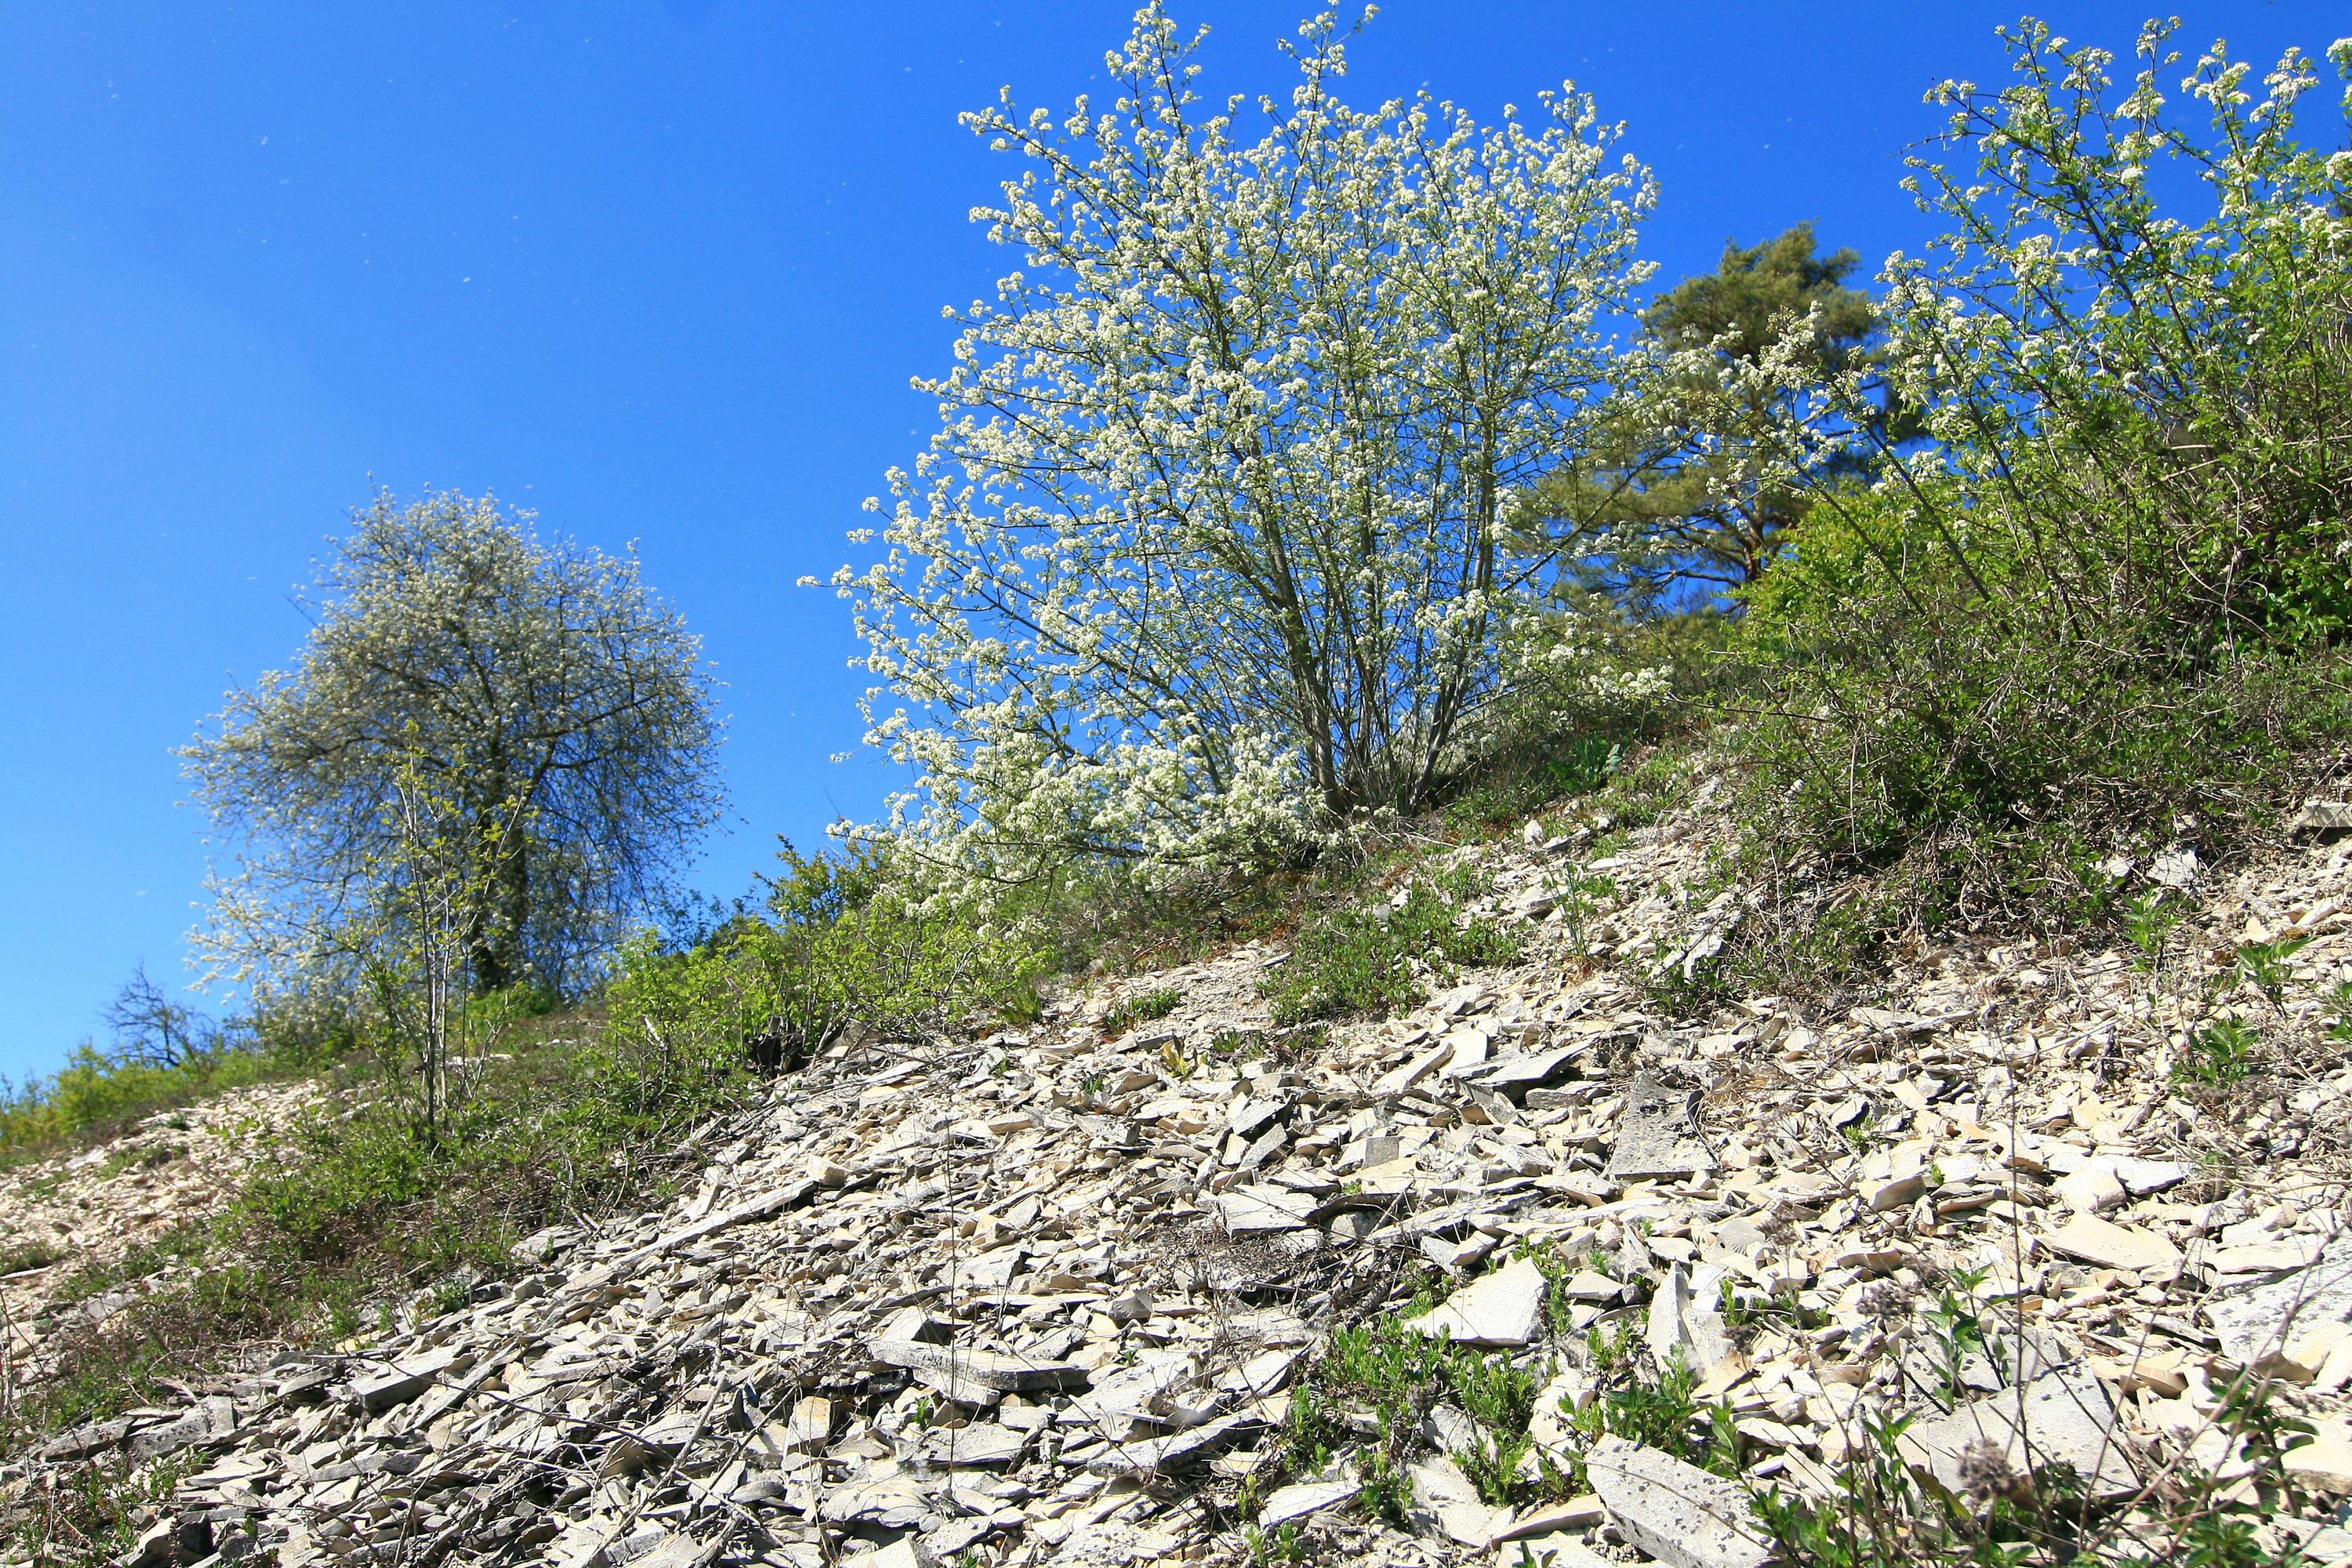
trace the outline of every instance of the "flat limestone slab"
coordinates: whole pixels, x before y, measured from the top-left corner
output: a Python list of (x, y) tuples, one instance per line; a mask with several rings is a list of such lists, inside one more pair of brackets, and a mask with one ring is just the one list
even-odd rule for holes
[(1771, 1553), (1747, 1493), (1734, 1482), (1699, 1469), (1661, 1451), (1612, 1436), (1593, 1446), (1587, 1457), (1587, 1472), (1594, 1490), (1628, 1542), (1672, 1568), (1763, 1568)]
[(2352, 1493), (2352, 1428), (2340, 1422), (2320, 1425), (2313, 1440), (2285, 1451), (2283, 1467), (2302, 1485), (2339, 1496)]
[(1265, 1498), (1257, 1521), (1261, 1527), (1267, 1529), (1353, 1500), (1360, 1489), (1356, 1483), (1349, 1481), (1297, 1482), (1281, 1487)]
[(1960, 1492), (1963, 1455), (1980, 1443), (2000, 1449), (2012, 1469), (2022, 1475), (2055, 1460), (2071, 1463), (2084, 1479), (2094, 1496), (2116, 1496), (2137, 1489), (2140, 1482), (2120, 1446), (2113, 1406), (2097, 1377), (2084, 1364), (2077, 1363), (2042, 1373), (2020, 1388), (1990, 1394), (1958, 1407), (1949, 1415), (1913, 1425), (1899, 1438), (1900, 1449), (1911, 1462), (1927, 1468), (1946, 1488)]
[(2205, 1309), (2230, 1358), (2257, 1371), (2282, 1353), (2288, 1343), (2323, 1325), (2352, 1319), (2352, 1230), (2342, 1231), (2326, 1242), (2312, 1263), (2278, 1279), (2212, 1298)]
[(1303, 1230), (1308, 1227), (1314, 1205), (1303, 1195), (1265, 1188), (1240, 1189), (1217, 1195), (1213, 1200), (1229, 1235)]
[(1714, 1265), (1702, 1266), (1695, 1274), (1685, 1264), (1675, 1263), (1651, 1300), (1646, 1338), (1654, 1357), (1664, 1366), (1678, 1348), (1686, 1365), (1703, 1380), (1733, 1352), (1734, 1345), (1717, 1304), (1725, 1270)]
[(1027, 1435), (992, 1423), (978, 1423), (960, 1428), (937, 1430), (926, 1436), (921, 1446), (922, 1457), (929, 1463), (943, 1468), (1006, 1467), (1018, 1460), (1027, 1442)]
[(2129, 1272), (2154, 1268), (2179, 1268), (2183, 1255), (2166, 1238), (2147, 1230), (2118, 1225), (2088, 1214), (2079, 1214), (2060, 1228), (2036, 1236), (2038, 1242), (2061, 1255), (2099, 1266)]
[(1664, 1089), (1647, 1072), (1637, 1074), (1628, 1091), (1611, 1160), (1605, 1173), (1614, 1181), (1678, 1178), (1715, 1172), (1718, 1163), (1697, 1127), (1695, 1094)]
[(1545, 1288), (1544, 1278), (1534, 1261), (1521, 1258), (1455, 1291), (1436, 1310), (1420, 1318), (1406, 1320), (1404, 1326), (1413, 1331), (1449, 1339), (1460, 1343), (1490, 1348), (1519, 1348), (1532, 1342), (1539, 1323)]
[(376, 1414), (414, 1398), (430, 1387), (457, 1359), (456, 1349), (446, 1349), (395, 1363), (386, 1370), (361, 1376), (353, 1381), (352, 1393), (365, 1413)]
[(1032, 1361), (1001, 1353), (921, 1342), (882, 1339), (872, 1342), (868, 1351), (876, 1360), (920, 1373), (945, 1373), (971, 1384), (999, 1392), (1025, 1393), (1074, 1386), (1088, 1382), (1088, 1369), (1069, 1363)]
[(1184, 1431), (1160, 1437), (1114, 1445), (1108, 1453), (1090, 1459), (1087, 1468), (1094, 1474), (1110, 1476), (1155, 1474), (1182, 1470), (1264, 1424), (1250, 1414), (1226, 1416)]

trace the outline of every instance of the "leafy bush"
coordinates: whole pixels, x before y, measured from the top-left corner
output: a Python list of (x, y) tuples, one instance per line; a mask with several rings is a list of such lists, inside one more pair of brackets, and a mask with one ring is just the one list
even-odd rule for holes
[(1639, 749), (1686, 729), (1707, 707), (1704, 700), (1719, 682), (1729, 623), (1713, 614), (1678, 615), (1635, 621), (1595, 604), (1531, 620), (1506, 644), (1507, 686), (1471, 724), (1448, 784), (1447, 819), (1460, 832), (1511, 822), (1557, 800), (1598, 792), (1621, 772)]
[(1917, 847), (1962, 899), (2014, 908), (2087, 899), (2095, 907), (2112, 889), (2092, 869), (2117, 850), (2158, 848), (2186, 815), (2218, 838), (2240, 833), (2266, 792), (2290, 775), (2294, 760), (2346, 728), (2347, 694), (2326, 650), (2218, 646), (2196, 659), (2167, 658), (2116, 624), (2093, 639), (2044, 634), (1988, 614), (1957, 571), (1942, 571), (1917, 510), (1887, 496), (1849, 495), (1814, 510), (1793, 552), (1749, 597), (1748, 640), (1760, 671), (1765, 710), (1746, 727), (1743, 743), (1760, 777), (1754, 818), (1769, 836), (1838, 864), (1886, 866)]
[[(1887, 477), (1870, 489), (1827, 485), (1764, 581), (1747, 594), (1748, 641), (1767, 711), (1749, 727), (1767, 835), (1804, 856), (1881, 865), (1921, 846), (1964, 905), (2021, 907), (2055, 895), (2078, 913), (2104, 908), (2106, 891), (2087, 868), (2113, 852), (2116, 831), (2168, 837), (2186, 815), (2220, 837), (2242, 828), (2295, 758), (2347, 726), (2337, 648), (2352, 616), (2352, 229), (2347, 186), (2352, 158), (2322, 156), (2294, 137), (2293, 103), (2317, 80), (2307, 60), (2290, 56), (2251, 107), (2243, 67), (2215, 53), (2198, 60), (2189, 90), (2210, 110), (2215, 136), (2202, 143), (2166, 115), (2156, 77), (2174, 61), (2161, 26), (2142, 35), (2142, 71), (2121, 102), (2111, 101), (2110, 57), (2027, 26), (2009, 37), (2016, 79), (1998, 94), (1947, 83), (1951, 144), (1975, 153), (1972, 169), (1914, 160), (1921, 202), (1952, 222), (1939, 264), (1890, 262), (1889, 366), (1937, 440), (1927, 451), (1886, 455)], [(1786, 431), (1782, 461), (1800, 473), (1808, 436)], [(2184, 218), (2173, 211), (2201, 186), (2207, 210)]]
[(1050, 947), (1031, 916), (1033, 905), (1050, 896), (1050, 883), (986, 900), (949, 891), (928, 891), (872, 845), (856, 845), (836, 855), (800, 856), (788, 843), (782, 849), (783, 874), (772, 883), (772, 901), (789, 981), (784, 1020), (813, 1040), (841, 1023), (854, 1023), (882, 1032), (929, 1032), (973, 1012), (1033, 1013), (1037, 1005), (1035, 988), (1050, 967)]

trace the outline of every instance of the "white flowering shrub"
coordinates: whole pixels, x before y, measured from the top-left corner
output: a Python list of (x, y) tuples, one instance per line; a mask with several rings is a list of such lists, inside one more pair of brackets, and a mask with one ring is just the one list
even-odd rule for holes
[(195, 935), (218, 973), (293, 984), (314, 965), (360, 960), (420, 938), (416, 890), (427, 883), (464, 889), (439, 900), (433, 950), (457, 995), (528, 984), (562, 991), (580, 980), (667, 886), (670, 868), (717, 816), (719, 723), (698, 639), (641, 582), (635, 563), (536, 535), (530, 518), (451, 491), (403, 507), (386, 493), (358, 516), (307, 604), (313, 627), (294, 667), (230, 693), (226, 707), (182, 754), (192, 790), (236, 855), (215, 876), (213, 918)]
[[(1947, 82), (1949, 159), (1915, 159), (1911, 189), (1949, 228), (1927, 259), (1893, 258), (1885, 272), (1886, 372), (1925, 415), (1932, 446), (1885, 454), (1876, 482), (1817, 484), (1805, 521), (1747, 603), (1767, 682), (1751, 735), (1776, 809), (1804, 820), (1815, 848), (1884, 862), (1927, 842), (1968, 883), (2006, 882), (2021, 907), (2078, 889), (2094, 908), (2105, 884), (2087, 871), (2122, 833), (2177, 833), (2184, 813), (2224, 834), (2299, 753), (2347, 724), (2339, 654), (2352, 613), (2352, 158), (2317, 147), (2295, 112), (2321, 79), (2310, 58), (2292, 51), (2259, 81), (2216, 46), (2182, 72), (2189, 114), (2167, 101), (2170, 27), (2145, 28), (2130, 83), (2113, 79), (2114, 56), (2028, 24), (2008, 35), (2014, 75), (1998, 90)], [(1849, 441), (1869, 410), (1857, 375), (1813, 384), (1800, 417), (1760, 431), (1755, 447), (1801, 483), (1822, 443)], [(1804, 384), (1801, 333), (1783, 353), (1734, 372)], [(2350, 38), (2327, 52), (2352, 77)]]
[(1021, 259), (989, 299), (947, 313), (962, 327), (948, 374), (915, 383), (939, 398), (942, 426), (909, 470), (892, 472), (876, 559), (835, 575), (867, 647), (869, 739), (914, 770), (884, 829), (901, 847), (985, 885), (1021, 881), (1075, 857), (1153, 865), (1276, 850), (1354, 813), (1424, 804), (1462, 724), (1496, 689), (1498, 642), (1531, 603), (1525, 586), (1541, 563), (1507, 538), (1512, 498), (1583, 442), (1621, 370), (1601, 323), (1646, 276), (1631, 251), (1652, 182), (1574, 90), (1544, 95), (1531, 124), (1510, 110), (1492, 128), (1425, 96), (1357, 111), (1334, 96), (1346, 65), (1342, 31), (1328, 13), (1300, 29), (1290, 103), (1202, 105), (1194, 49), (1156, 2), (1107, 61), (1116, 96), (1055, 116), (1003, 101), (965, 120), (975, 132), (1031, 165), (973, 216)]

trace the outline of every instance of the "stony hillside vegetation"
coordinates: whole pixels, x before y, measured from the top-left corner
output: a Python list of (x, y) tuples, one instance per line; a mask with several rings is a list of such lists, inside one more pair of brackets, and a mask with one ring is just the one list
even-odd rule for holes
[[(206, 1102), (149, 1115), (132, 1130), (94, 1147), (58, 1155), (9, 1171), (0, 1191), (0, 1348), (13, 1377), (20, 1381), (49, 1371), (46, 1327), (68, 1313), (80, 1323), (101, 1324), (130, 1302), (131, 1292), (118, 1290), (68, 1303), (57, 1298), (73, 1280), (114, 1268), (138, 1249), (217, 1212), (268, 1143), (266, 1133), (287, 1123), (314, 1093), (307, 1085), (271, 1084), (238, 1089)], [(176, 1278), (169, 1267), (141, 1276), (133, 1288), (141, 1293), (172, 1287)]]
[[(173, 1563), (926, 1564), (1252, 1563), (1738, 1565), (1959, 1557), (1936, 1491), (2033, 1542), (2074, 1531), (2086, 1550), (2187, 1542), (2215, 1561), (2352, 1561), (2352, 1237), (2341, 1231), (2352, 1131), (2345, 968), (2352, 929), (2352, 808), (2315, 803), (2252, 868), (2218, 876), (2179, 849), (2112, 872), (2157, 890), (2118, 941), (1920, 942), (1859, 1002), (1707, 994), (1691, 983), (1759, 900), (1717, 872), (1727, 817), (1707, 782), (1631, 834), (1565, 811), (1400, 871), (1387, 906), (1402, 919), (1421, 878), (1450, 876), (1509, 963), (1429, 974), (1417, 1005), (1336, 1026), (1274, 1021), (1316, 953), (1261, 941), (1064, 997), (1034, 1026), (925, 1039), (845, 1038), (690, 1140), (701, 1173), (666, 1209), (530, 1237), (511, 1273), (456, 1303), (420, 1294), (381, 1332), (279, 1354), (58, 1436), (0, 1468), (0, 1491), (19, 1519), (54, 1518), (91, 1473), (144, 1502), (127, 1568)], [(149, 1224), (170, 1195), (226, 1180), (203, 1133), (255, 1108), (233, 1100), (7, 1181), (11, 1223), (79, 1241)], [(8, 1280), (12, 1380), (37, 1375), (44, 1301), (26, 1273)]]

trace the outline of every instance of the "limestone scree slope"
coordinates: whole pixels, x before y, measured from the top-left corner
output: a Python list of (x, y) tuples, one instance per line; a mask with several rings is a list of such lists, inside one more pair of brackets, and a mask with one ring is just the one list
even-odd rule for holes
[[(1633, 978), (1704, 963), (1747, 906), (1736, 889), (1696, 894), (1721, 825), (1706, 792), (1597, 860), (1589, 831), (1545, 822), (1483, 858), (1495, 912), (1528, 936), (1517, 967), (1458, 976), (1408, 1015), (1312, 1036), (1271, 1030), (1258, 985), (1280, 951), (1256, 945), (1068, 1001), (1033, 1031), (842, 1047), (777, 1084), (764, 1105), (702, 1131), (700, 1183), (664, 1213), (532, 1238), (522, 1275), (351, 1353), (290, 1353), (155, 1408), (68, 1434), (0, 1474), (17, 1493), (117, 1450), (177, 1478), (131, 1563), (694, 1564), (1234, 1563), (1279, 1549), (1311, 1563), (1757, 1565), (1766, 1554), (1742, 1487), (1643, 1443), (1579, 1432), (1572, 1412), (1599, 1395), (1595, 1327), (1729, 1407), (1747, 1484), (1825, 1496), (1869, 1414), (1911, 1413), (1905, 1458), (1958, 1490), (2063, 1458), (2105, 1498), (2141, 1496), (2189, 1459), (2234, 1483), (2246, 1463), (2215, 1420), (2224, 1385), (2251, 1366), (2318, 1433), (2286, 1457), (2305, 1503), (2264, 1526), (2325, 1562), (2352, 1561), (2333, 1510), (2352, 1486), (2352, 1237), (2341, 1232), (2352, 1082), (2323, 1000), (2347, 963), (2348, 847), (2307, 835), (2252, 872), (2204, 881), (2186, 854), (2147, 868), (2195, 905), (2154, 979), (2119, 950), (1958, 944), (1918, 957), (1874, 1005), (1822, 1014), (1753, 996), (1696, 1023), (1661, 1016)], [(1415, 1391), (1403, 1433), (1339, 1402), (1340, 1443), (1311, 1471), (1284, 1434), (1294, 1394), (1340, 1327), (1388, 1321), (1513, 1360), (1539, 1383), (1520, 1476), (1575, 1474), (1584, 1489), (1479, 1487), (1463, 1461), (1496, 1438), (1440, 1387)], [(2242, 949), (2282, 941), (2268, 994), (2244, 999), (2267, 1040), (2262, 1092), (2226, 1098), (2174, 1077), (2192, 1054), (2190, 999), (2229, 984)], [(1169, 1016), (1107, 1038), (1100, 1022), (1119, 997), (1173, 987), (1182, 1000)], [(1360, 1485), (1383, 1441), (1403, 1468), (1385, 1511)], [(1983, 1331), (1952, 1353), (1952, 1306), (1979, 1313)]]

